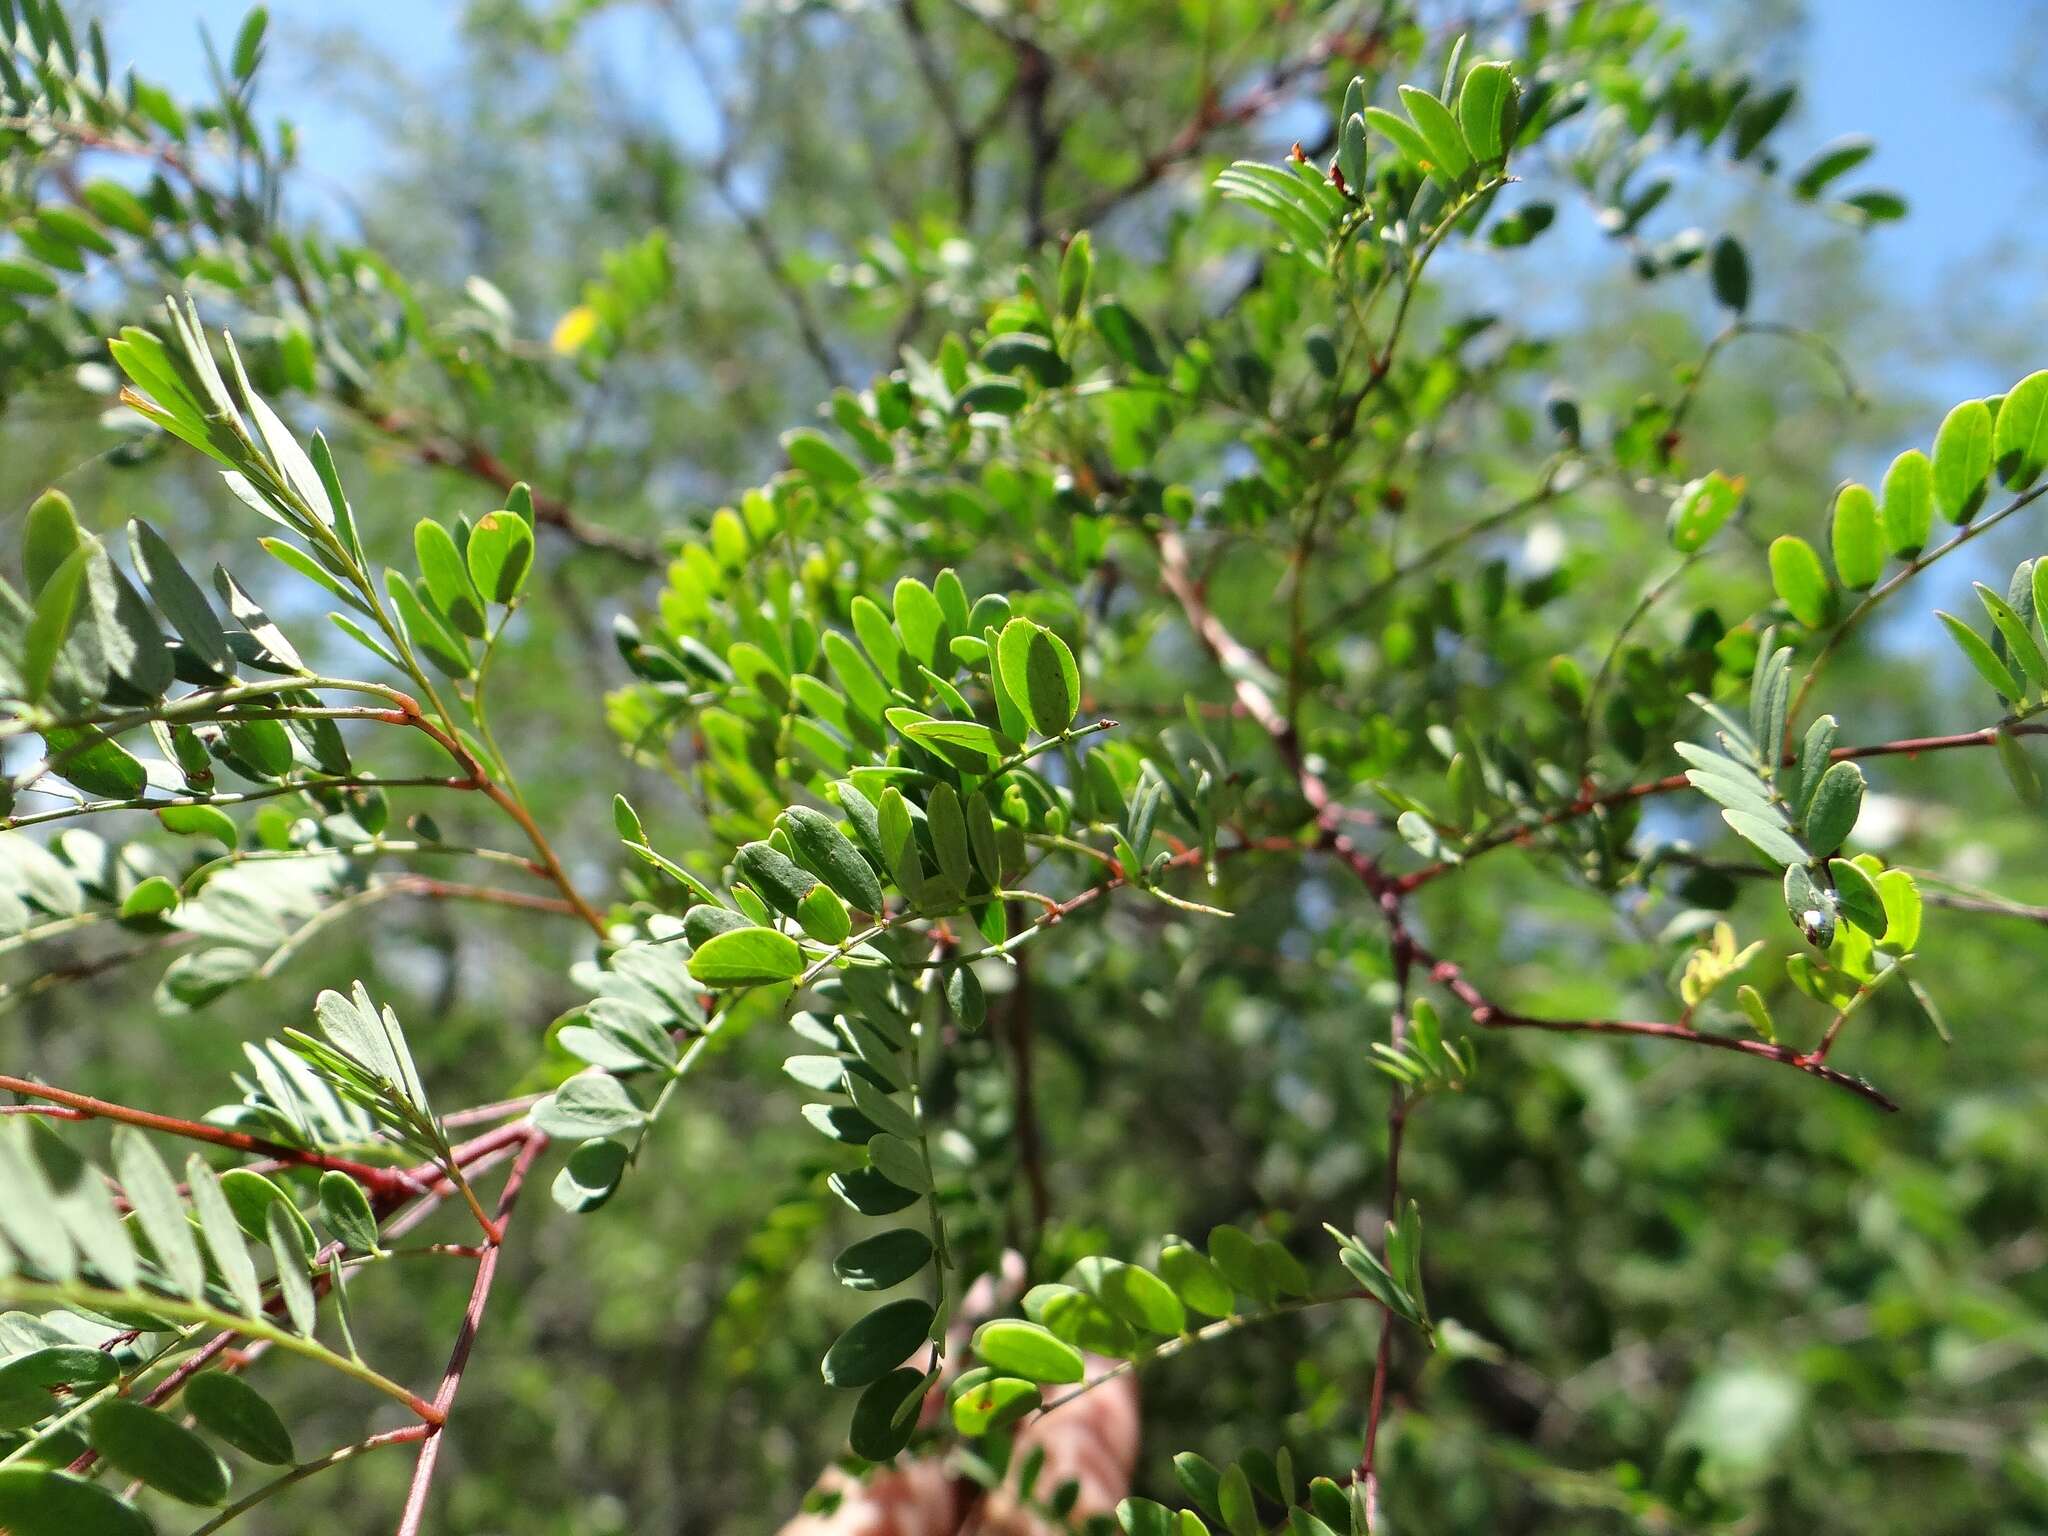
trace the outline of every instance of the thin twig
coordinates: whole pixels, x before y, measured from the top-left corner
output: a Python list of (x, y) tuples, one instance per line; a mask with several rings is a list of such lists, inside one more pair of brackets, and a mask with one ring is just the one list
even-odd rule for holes
[(138, 1109), (10, 1075), (0, 1073), (0, 1091), (11, 1092), (57, 1104), (87, 1116), (267, 1157), (280, 1162), (344, 1172), (374, 1192), (413, 1194), (423, 1191), (420, 1183), (404, 1170), (370, 1165), (309, 1150), (291, 1147), (227, 1128)]
[(426, 1504), (448, 1415), (458, 1391), (488, 1302), (502, 1248), (502, 1236), (532, 1165), (547, 1145), (548, 1137), (530, 1129), (501, 1193), (496, 1209), (495, 1222), (499, 1235), (487, 1244), (478, 1263), (471, 1296), (434, 1404), (442, 1417), (424, 1435), (396, 1536), (417, 1536), (423, 1525)]

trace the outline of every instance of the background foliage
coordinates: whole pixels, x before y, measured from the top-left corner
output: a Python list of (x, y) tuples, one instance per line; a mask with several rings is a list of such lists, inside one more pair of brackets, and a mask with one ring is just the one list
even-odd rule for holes
[[(2015, 563), (2042, 552), (2024, 509), (1832, 643), (1851, 563), (1937, 542), (1882, 479), (1901, 449), (1933, 450), (1953, 370), (1989, 355), (2002, 389), (2042, 361), (1962, 315), (1900, 314), (1868, 269), (1866, 229), (1898, 211), (1789, 104), (1785, 20), (1643, 6), (471, 5), (461, 80), (410, 96), (369, 47), (280, 29), (217, 37), (215, 93), (134, 96), (127, 120), (53, 113), (10, 81), (4, 504), (26, 509), (48, 485), (126, 562), (126, 523), (161, 529), (196, 576), (223, 560), (316, 669), (394, 680), (333, 631), (216, 467), (120, 408), (106, 346), (125, 324), (170, 337), (168, 291), (235, 335), (254, 385), (304, 440), (331, 442), (369, 561), (419, 572), (415, 524), (476, 522), (533, 488), (533, 575), (493, 658), (488, 758), (607, 920), (660, 938), (686, 887), (622, 846), (642, 840), (717, 888), (731, 855), (822, 775), (777, 740), (717, 669), (773, 693), (734, 651), (749, 607), (854, 632), (856, 593), (901, 616), (898, 578), (1007, 595), (1077, 656), (1120, 824), (1143, 852), (1179, 849), (1157, 887), (1093, 900), (994, 964), (984, 1028), (951, 1030), (924, 1063), (927, 1109), (964, 1171), (948, 1227), (965, 1276), (1009, 1243), (1053, 1282), (1088, 1255), (1155, 1262), (1165, 1235), (1233, 1225), (1279, 1240), (1323, 1291), (1351, 1288), (1323, 1222), (1380, 1249), (1393, 1083), (1372, 1052), (1424, 996), (1477, 1069), (1415, 1105), (1400, 1181), (1423, 1214), (1434, 1347), (1363, 1300), (1291, 1312), (1149, 1366), (1138, 1493), (1186, 1503), (1172, 1458), (1289, 1451), (1305, 1477), (1357, 1464), (1383, 1346), (1390, 1404), (1376, 1464), (1385, 1529), (2032, 1529), (2047, 1515), (2039, 821), (1994, 749), (1868, 759), (1847, 851), (1915, 872), (1926, 905), (1912, 977), (1948, 1024), (1946, 1043), (1919, 999), (1889, 984), (1861, 1002), (1827, 1063), (1878, 1086), (1898, 1114), (1779, 1063), (1668, 1041), (1470, 1027), (1472, 1006), (1384, 923), (1335, 832), (1397, 881), (1597, 793), (1680, 773), (1673, 742), (1712, 742), (1687, 688), (1751, 709), (1752, 660), (1773, 626), (1796, 684), (1828, 649), (1793, 742), (1826, 710), (1843, 745), (1979, 732), (2039, 697), (2040, 678), (1995, 690), (1941, 634), (1935, 608), (1988, 639)], [(842, 1451), (855, 1397), (820, 1386), (819, 1359), (874, 1299), (846, 1290), (829, 1262), (878, 1227), (835, 1199), (777, 996), (732, 1005), (611, 1200), (585, 1217), (531, 1197), (500, 1275), (434, 1488), (446, 1530), (769, 1529)], [(578, 1064), (551, 1023), (606, 988), (591, 933), (563, 910), (465, 898), (501, 872), (438, 855), (278, 861), (250, 899), (296, 932), (262, 980), (204, 998), (181, 964), (190, 928), (110, 923), (7, 943), (0, 1069), (192, 1119), (235, 1097), (244, 1044), (310, 1026), (314, 997), (360, 982), (404, 1021), (438, 1109), (554, 1089)], [(1681, 979), (1714, 923), (1730, 924), (1784, 1053), (1813, 1050), (1832, 1013), (1787, 979), (1806, 949), (1781, 894), (1706, 795), (1666, 793), (1558, 824), (1414, 886), (1412, 939), (1521, 1018), (1693, 1022), (1762, 1045), (1729, 981), (1704, 1002)], [(1376, 298), (1382, 234), (1428, 179), (1375, 128), (1368, 228), (1331, 242), (1231, 161), (1331, 160), (1348, 81), (1397, 109), (1397, 82), (1444, 94), (1476, 59), (1514, 61), (1525, 123), (1515, 181)], [(352, 1286), (363, 1357), (419, 1391), (447, 1357), (473, 1266), (427, 1261)], [(326, 130), (270, 81), (312, 57), (405, 126), (405, 152), (344, 190), (296, 167), (295, 145)], [(380, 1454), (294, 1489), (241, 1528), (361, 1530), (405, 1500), (411, 1460)], [(294, 1361), (252, 1371), (304, 1450), (398, 1423)], [(531, 850), (481, 795), (393, 792), (387, 840)], [(1551, 767), (1504, 809), (1459, 788), (1430, 727)], [(661, 38), (688, 107), (645, 111), (608, 76), (607, 27)], [(380, 775), (446, 774), (434, 745), (368, 720), (338, 723)], [(1158, 840), (1132, 838), (1143, 757), (1175, 779)], [(1031, 883), (1065, 902), (1102, 877), (1099, 859), (1057, 853)], [(103, 823), (183, 872), (198, 860), (149, 817)], [(1837, 481), (1871, 480), (1882, 509), (1861, 549)], [(289, 818), (234, 812), (246, 850), (290, 841)], [(1674, 506), (1732, 514), (1691, 559)], [(2028, 494), (2024, 465), (1994, 467), (1982, 517)], [(1823, 591), (1799, 576), (1794, 535), (1816, 550)]]

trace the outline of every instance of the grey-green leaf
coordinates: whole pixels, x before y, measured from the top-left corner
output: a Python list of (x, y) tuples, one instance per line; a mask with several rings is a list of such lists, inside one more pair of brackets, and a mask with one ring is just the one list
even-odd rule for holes
[(1865, 785), (1862, 769), (1854, 761), (1835, 762), (1820, 778), (1815, 788), (1802, 828), (1807, 844), (1817, 856), (1831, 854), (1842, 845), (1853, 829), (1859, 816)]
[(263, 1309), (261, 1288), (252, 1258), (245, 1243), (233, 1211), (214, 1171), (198, 1153), (189, 1155), (186, 1166), (189, 1193), (203, 1235), (217, 1267), (238, 1308), (247, 1316), (259, 1316)]
[(201, 1299), (205, 1284), (205, 1268), (170, 1172), (143, 1133), (125, 1125), (114, 1130), (111, 1148), (116, 1177), (143, 1231), (177, 1291), (188, 1298)]
[(531, 1116), (536, 1126), (551, 1136), (577, 1140), (604, 1136), (639, 1127), (646, 1117), (616, 1078), (604, 1072), (590, 1071), (569, 1079), (552, 1094), (535, 1106)]
[(274, 1259), (279, 1292), (294, 1332), (309, 1338), (313, 1335), (317, 1321), (317, 1297), (308, 1273), (310, 1259), (299, 1224), (284, 1202), (273, 1202), (267, 1214), (268, 1240)]
[(234, 660), (222, 626), (200, 587), (180, 564), (167, 542), (147, 523), (137, 519), (129, 524), (131, 547), (139, 573), (152, 600), (191, 650), (214, 672), (225, 677), (234, 672)]

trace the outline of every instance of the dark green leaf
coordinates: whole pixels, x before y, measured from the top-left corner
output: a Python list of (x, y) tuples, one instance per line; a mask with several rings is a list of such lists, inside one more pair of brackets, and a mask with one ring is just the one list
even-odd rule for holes
[(1795, 863), (1786, 867), (1782, 887), (1783, 899), (1789, 915), (1806, 940), (1819, 950), (1825, 951), (1832, 945), (1837, 931), (1836, 903), (1834, 897), (1817, 885), (1805, 863)]
[(933, 787), (926, 804), (927, 824), (940, 873), (959, 891), (964, 892), (972, 876), (972, 861), (964, 814), (958, 794), (950, 784), (941, 783)]
[(905, 1447), (916, 1429), (928, 1373), (906, 1365), (891, 1372), (867, 1386), (857, 1401), (849, 1431), (849, 1445), (856, 1454), (871, 1462), (887, 1462)]
[(944, 995), (949, 1009), (962, 1028), (971, 1032), (982, 1028), (986, 1015), (986, 1001), (981, 984), (971, 964), (961, 964), (948, 969), (944, 984)]
[(735, 854), (734, 865), (737, 874), (773, 907), (786, 916), (796, 916), (805, 898), (819, 883), (816, 877), (800, 867), (780, 850), (765, 842), (744, 844)]
[(1814, 199), (1831, 182), (1868, 158), (1875, 148), (1874, 140), (1862, 135), (1846, 135), (1825, 145), (1794, 174), (1792, 185), (1795, 194), (1804, 199)]
[(1091, 312), (1094, 328), (1112, 354), (1129, 366), (1141, 372), (1157, 376), (1167, 373), (1167, 366), (1149, 330), (1128, 307), (1115, 300), (1105, 300), (1096, 304)]
[(273, 1406), (250, 1385), (238, 1377), (217, 1370), (200, 1372), (187, 1383), (179, 1400), (204, 1430), (251, 1458), (270, 1465), (287, 1466), (295, 1459), (290, 1431)]
[(138, 1511), (99, 1485), (70, 1474), (33, 1465), (0, 1466), (0, 1521), (15, 1536), (151, 1536), (151, 1526)]
[(1716, 242), (1713, 248), (1710, 265), (1711, 282), (1716, 299), (1725, 307), (1740, 315), (1747, 309), (1751, 290), (1750, 266), (1742, 245), (1731, 236), (1723, 235)]
[(73, 1399), (56, 1396), (57, 1389), (85, 1391), (113, 1382), (120, 1370), (112, 1356), (102, 1351), (75, 1345), (54, 1345), (20, 1354), (0, 1365), (0, 1430), (22, 1428), (71, 1407)]
[(917, 1191), (892, 1182), (875, 1169), (861, 1168), (834, 1173), (828, 1181), (835, 1194), (852, 1209), (861, 1214), (876, 1217), (897, 1213), (920, 1199)]
[(87, 1422), (90, 1442), (113, 1467), (178, 1500), (207, 1507), (225, 1502), (229, 1487), (228, 1468), (200, 1437), (157, 1410), (127, 1399), (113, 1398), (94, 1409)]
[(235, 672), (234, 660), (221, 623), (199, 586), (178, 561), (170, 547), (149, 524), (136, 519), (129, 524), (131, 548), (139, 575), (157, 608), (204, 665), (223, 678)]
[(842, 1283), (856, 1290), (878, 1291), (888, 1289), (910, 1278), (924, 1268), (933, 1258), (933, 1246), (928, 1234), (915, 1228), (905, 1227), (884, 1232), (852, 1244), (835, 1258), (833, 1268)]
[(930, 1193), (931, 1180), (922, 1154), (914, 1143), (899, 1135), (885, 1132), (871, 1137), (867, 1142), (867, 1152), (874, 1169), (891, 1182), (920, 1194)]
[(844, 1388), (863, 1387), (886, 1376), (926, 1342), (935, 1315), (931, 1303), (920, 1299), (906, 1298), (880, 1306), (856, 1322), (834, 1342), (822, 1360), (821, 1373), (827, 1385)]

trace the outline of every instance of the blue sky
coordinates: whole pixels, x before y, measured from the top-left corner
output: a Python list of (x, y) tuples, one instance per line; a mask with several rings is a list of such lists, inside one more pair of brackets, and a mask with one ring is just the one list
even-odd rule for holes
[[(1914, 362), (1910, 346), (1888, 364), (1915, 368), (1911, 383), (1929, 400), (1947, 401), (2001, 391), (2022, 371), (2048, 364), (2048, 110), (2030, 127), (2018, 104), (2048, 51), (2048, 0), (1809, 0), (1800, 61), (1801, 106), (1782, 137), (1789, 162), (1839, 134), (1869, 133), (1879, 149), (1843, 186), (1891, 188), (1909, 199), (1910, 217), (1869, 234), (1870, 269), (1908, 315), (1936, 332), (1938, 363)], [(339, 108), (322, 86), (316, 37), (343, 27), (367, 38), (418, 82), (427, 85), (459, 68), (461, 0), (351, 0), (340, 20), (331, 0), (270, 0), (273, 23), (263, 108), (295, 117), (313, 182), (344, 183), (374, 167), (394, 127)], [(651, 7), (637, 4), (600, 17), (583, 35), (609, 82), (666, 119), (691, 149), (708, 150), (711, 115)], [(197, 29), (204, 24), (224, 49), (245, 14), (246, 0), (108, 0), (110, 44), (118, 65), (135, 58), (176, 90), (204, 91), (207, 71)], [(1750, 13), (1749, 0), (1694, 0), (1684, 7), (1717, 36), (1738, 33)], [(1992, 317), (1991, 338), (2006, 355), (1943, 336), (1936, 320), (1958, 309)], [(1843, 469), (1875, 480), (1890, 451)], [(1926, 644), (1924, 623), (1893, 632), (1893, 644)], [(1866, 377), (1875, 359), (1858, 358)]]
[[(1910, 220), (1872, 235), (1876, 265), (1908, 303), (1927, 303), (2001, 231), (2032, 258), (2033, 270), (2018, 273), (2032, 319), (2041, 322), (2048, 253), (2048, 147), (2031, 137), (2012, 104), (2027, 35), (2048, 36), (2048, 0), (1814, 0), (1809, 9), (1803, 106), (1787, 142), (1817, 144), (1842, 133), (1869, 132), (1880, 147), (1855, 180), (1902, 191), (1912, 203)], [(272, 0), (271, 104), (298, 117), (309, 167), (323, 177), (347, 177), (375, 159), (382, 130), (353, 114), (322, 110), (312, 38), (325, 28), (343, 24), (369, 38), (423, 81), (456, 67), (460, 0), (352, 0), (340, 24), (330, 0)], [(152, 73), (176, 86), (198, 88), (205, 79), (198, 27), (230, 39), (247, 7), (239, 0), (114, 0), (110, 39), (117, 54), (148, 59)], [(705, 131), (671, 49), (653, 42), (651, 7), (629, 7), (600, 21), (591, 34), (613, 80), (661, 106), (687, 140)], [(1739, 28), (1747, 0), (1698, 6), (1711, 28)], [(1990, 392), (2005, 381), (1988, 377), (1965, 386)]]

